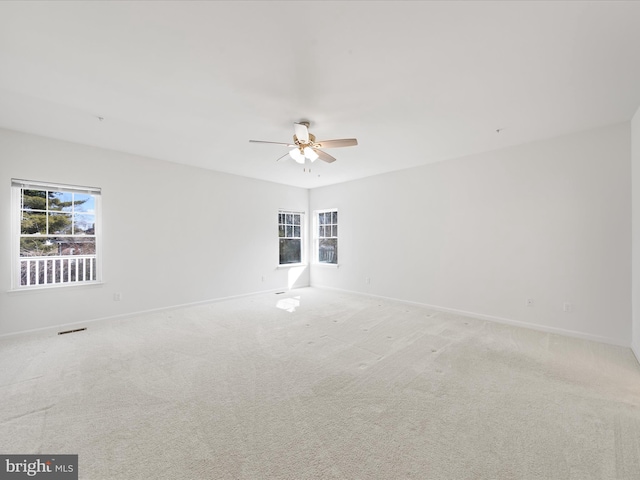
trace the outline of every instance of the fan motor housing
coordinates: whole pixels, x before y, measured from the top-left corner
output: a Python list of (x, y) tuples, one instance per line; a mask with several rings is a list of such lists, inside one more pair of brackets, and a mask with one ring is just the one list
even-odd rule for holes
[(306, 144), (302, 144), (294, 133), (293, 137), (294, 143), (297, 145), (313, 145), (316, 137), (313, 134), (309, 133), (309, 142)]

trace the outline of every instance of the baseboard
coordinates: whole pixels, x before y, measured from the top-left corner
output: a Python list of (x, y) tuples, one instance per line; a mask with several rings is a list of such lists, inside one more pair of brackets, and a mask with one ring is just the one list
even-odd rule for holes
[[(402, 299), (320, 285), (300, 285), (292, 288), (300, 288), (311, 287), (398, 302), (428, 308), (435, 310), (503, 324), (515, 326), (587, 340), (630, 348), (629, 344), (611, 338), (588, 334), (582, 332), (546, 326), (515, 320), (483, 314)], [(136, 316), (213, 303), (267, 293), (272, 293), (289, 290), (288, 286), (278, 288), (204, 300), (200, 301), (132, 312), (82, 321), (62, 324), (17, 332), (8, 333), (0, 335), (0, 339), (17, 336), (38, 334), (45, 335), (56, 335), (61, 331), (69, 330), (97, 323), (128, 319)], [(632, 345), (631, 349), (640, 364), (640, 346)]]
[[(287, 286), (278, 288), (258, 291), (235, 295), (210, 299), (199, 301), (150, 309), (131, 312), (75, 322), (61, 324), (16, 332), (1, 334), (0, 339), (28, 335), (43, 335), (45, 336), (56, 335), (61, 331), (73, 330), (79, 328), (97, 324), (104, 322), (111, 322), (119, 320), (124, 320), (141, 315), (156, 313), (189, 307), (214, 303), (256, 295), (268, 293), (272, 293), (290, 290)], [(291, 289), (308, 287), (308, 285), (295, 286)]]
[(638, 345), (632, 344), (631, 349), (635, 356), (639, 366), (640, 366), (640, 345)]
[[(624, 347), (629, 348), (630, 344), (613, 338), (589, 334), (581, 332), (554, 327), (540, 325), (527, 322), (467, 311), (396, 298), (372, 294), (371, 293), (355, 291), (320, 285), (310, 285), (314, 288), (330, 290), (398, 302), (406, 304), (419, 306), (442, 312), (451, 313), (468, 317), (473, 318), (540, 331), (547, 333), (552, 333), (575, 338)], [(638, 359), (640, 359), (639, 352), (634, 351)]]

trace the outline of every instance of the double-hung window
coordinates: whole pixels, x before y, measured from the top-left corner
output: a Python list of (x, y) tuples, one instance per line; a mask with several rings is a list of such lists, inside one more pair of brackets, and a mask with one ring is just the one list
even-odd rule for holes
[(316, 211), (315, 231), (316, 259), (318, 263), (329, 264), (338, 264), (338, 212), (336, 209)]
[(280, 210), (278, 214), (279, 248), (279, 265), (301, 264), (303, 261), (304, 212), (300, 212)]
[(96, 283), (101, 281), (100, 244), (100, 204), (101, 192), (99, 188), (54, 184), (13, 179), (12, 184), (14, 221), (13, 250), (13, 271), (12, 288), (15, 289)]

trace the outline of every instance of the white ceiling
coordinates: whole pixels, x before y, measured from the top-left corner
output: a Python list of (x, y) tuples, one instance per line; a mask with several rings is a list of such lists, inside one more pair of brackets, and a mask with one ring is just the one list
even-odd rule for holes
[[(5, 2), (0, 2), (0, 126), (7, 128), (307, 188), (316, 187), (629, 120), (640, 104), (640, 2), (479, 2), (360, 1), (208, 2)], [(287, 147), (248, 143), (249, 139), (290, 142), (295, 121), (307, 118), (317, 139), (358, 137), (359, 146), (328, 151), (339, 159), (331, 165), (316, 161), (308, 174), (292, 160), (275, 161)]]

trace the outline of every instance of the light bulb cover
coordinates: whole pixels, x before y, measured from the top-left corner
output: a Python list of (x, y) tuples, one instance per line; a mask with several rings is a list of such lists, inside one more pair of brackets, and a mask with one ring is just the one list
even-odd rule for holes
[(309, 159), (312, 163), (314, 161), (318, 158), (318, 154), (310, 147), (305, 147), (304, 149), (304, 153), (305, 157)]
[(289, 154), (296, 162), (300, 164), (304, 164), (305, 160), (305, 158), (304, 154), (300, 152), (301, 151), (297, 148), (293, 148), (289, 153)]

